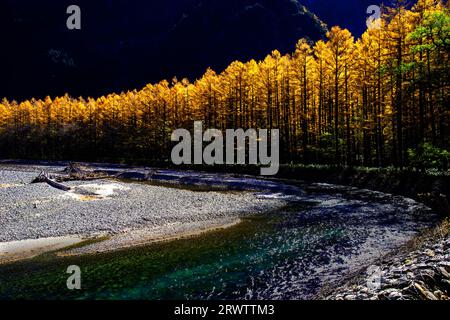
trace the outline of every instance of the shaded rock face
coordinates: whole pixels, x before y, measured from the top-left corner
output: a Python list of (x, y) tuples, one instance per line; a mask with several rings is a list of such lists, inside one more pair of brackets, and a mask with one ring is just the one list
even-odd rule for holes
[(138, 0), (128, 1), (120, 0), (78, 1), (82, 15), (82, 30), (71, 31), (66, 28), (66, 8), (73, 3), (67, 0), (56, 1), (44, 0), (38, 2), (29, 0), (17, 1), (7, 0), (0, 3), (0, 25), (4, 46), (0, 53), (0, 66), (3, 72), (1, 96), (17, 99), (65, 94), (95, 96), (111, 92), (139, 88), (146, 84), (175, 76), (197, 78), (210, 66), (220, 72), (232, 61), (262, 58), (276, 48), (283, 52), (293, 51), (297, 40), (303, 36), (314, 40), (323, 37), (325, 30), (319, 20), (296, 1), (286, 0), (176, 0), (171, 1), (155, 0), (150, 1)]

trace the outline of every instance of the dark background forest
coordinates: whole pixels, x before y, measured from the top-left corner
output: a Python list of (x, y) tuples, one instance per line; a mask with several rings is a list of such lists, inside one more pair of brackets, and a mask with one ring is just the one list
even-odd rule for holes
[[(177, 128), (191, 129), (194, 121), (203, 121), (206, 128), (255, 128), (280, 129), (282, 162), (357, 166), (435, 168), (447, 170), (449, 159), (449, 79), (450, 19), (447, 1), (432, 0), (398, 1), (390, 6), (383, 6), (382, 18), (367, 28), (365, 6), (347, 1), (305, 1), (306, 7), (295, 1), (206, 1), (172, 1), (172, 6), (156, 1), (148, 2), (103, 1), (81, 4), (83, 14), (82, 31), (69, 31), (65, 26), (65, 1), (53, 6), (48, 2), (2, 2), (4, 19), (0, 19), (8, 46), (1, 50), (3, 100), (0, 104), (0, 158), (19, 158), (122, 161), (169, 161), (171, 148), (170, 133)], [(331, 22), (340, 22), (341, 26), (329, 27), (314, 12), (319, 12)], [(340, 21), (331, 12), (345, 11)]]

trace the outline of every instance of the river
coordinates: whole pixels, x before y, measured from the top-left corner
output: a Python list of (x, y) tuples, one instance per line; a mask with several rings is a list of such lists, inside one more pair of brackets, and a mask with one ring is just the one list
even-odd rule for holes
[[(380, 257), (405, 243), (423, 230), (435, 224), (438, 218), (426, 207), (410, 199), (371, 191), (325, 184), (285, 183), (258, 180), (258, 184), (273, 186), (255, 192), (255, 197), (266, 198), (281, 198), (287, 202), (283, 208), (255, 215), (242, 216), (242, 222), (229, 228), (202, 234), (193, 237), (152, 244), (110, 252), (79, 256), (63, 257), (47, 254), (33, 259), (0, 266), (0, 299), (271, 299), (312, 299), (328, 287), (370, 265), (375, 265)], [(69, 265), (80, 266), (82, 273), (82, 290), (67, 290), (66, 283), (68, 276), (66, 270)], [(232, 177), (232, 185), (241, 186), (249, 183), (248, 178)], [(184, 179), (185, 184), (195, 184), (190, 180)], [(212, 175), (206, 175), (209, 182)], [(277, 183), (284, 188), (276, 188)]]

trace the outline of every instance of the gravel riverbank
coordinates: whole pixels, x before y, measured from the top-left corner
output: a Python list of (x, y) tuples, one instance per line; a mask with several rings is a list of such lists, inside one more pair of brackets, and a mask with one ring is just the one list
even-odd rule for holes
[[(8, 242), (21, 240), (73, 236), (84, 238), (132, 233), (139, 236), (129, 237), (129, 242), (122, 236), (121, 247), (139, 239), (172, 237), (176, 233), (187, 234), (236, 222), (239, 217), (248, 214), (255, 214), (283, 206), (284, 201), (276, 199), (264, 199), (256, 197), (250, 192), (196, 192), (188, 190), (155, 186), (139, 183), (130, 183), (109, 179), (90, 181), (74, 181), (65, 183), (71, 187), (71, 191), (65, 192), (51, 187), (44, 183), (30, 184), (43, 168), (39, 167), (0, 166), (0, 242)], [(44, 170), (61, 171), (63, 167), (48, 167)], [(109, 243), (114, 249), (114, 244), (119, 245), (118, 241)], [(0, 257), (5, 256), (7, 252), (0, 252)], [(135, 233), (140, 230), (145, 230), (145, 232)]]

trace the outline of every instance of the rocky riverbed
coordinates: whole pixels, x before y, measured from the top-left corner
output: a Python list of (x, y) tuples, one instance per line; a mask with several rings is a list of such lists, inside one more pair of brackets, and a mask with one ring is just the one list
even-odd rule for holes
[(335, 300), (450, 300), (450, 225), (445, 221), (441, 226), (421, 237), (415, 239), (399, 250), (387, 255), (376, 264), (372, 265), (355, 278), (336, 290), (325, 298)]

